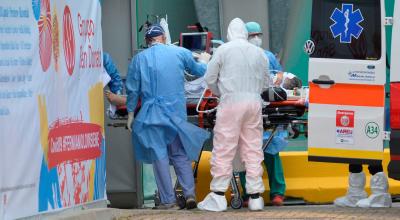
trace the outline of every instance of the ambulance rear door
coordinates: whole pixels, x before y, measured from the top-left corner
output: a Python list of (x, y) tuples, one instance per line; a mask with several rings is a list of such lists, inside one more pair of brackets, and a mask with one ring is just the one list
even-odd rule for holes
[(390, 143), (390, 147), (391, 161), (388, 168), (389, 177), (400, 180), (400, 2), (396, 0), (395, 4), (393, 20), (392, 45), (391, 50), (391, 62), (390, 79), (391, 83), (390, 88), (390, 122), (391, 128)]
[(310, 55), (309, 64), (309, 84), (310, 88), (309, 105), (309, 111), (308, 152), (310, 161), (349, 163), (366, 163), (371, 164), (380, 163), (383, 157), (384, 110), (385, 97), (386, 57), (384, 23), (385, 12), (383, 0), (313, 0), (312, 17), (311, 40), (306, 42), (305, 49)]

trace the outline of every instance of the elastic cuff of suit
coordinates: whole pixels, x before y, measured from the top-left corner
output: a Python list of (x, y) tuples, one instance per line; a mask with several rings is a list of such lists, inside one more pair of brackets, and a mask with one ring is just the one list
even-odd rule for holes
[(261, 196), (260, 195), (259, 193), (254, 193), (256, 194), (249, 194), (249, 197), (253, 199), (257, 199)]

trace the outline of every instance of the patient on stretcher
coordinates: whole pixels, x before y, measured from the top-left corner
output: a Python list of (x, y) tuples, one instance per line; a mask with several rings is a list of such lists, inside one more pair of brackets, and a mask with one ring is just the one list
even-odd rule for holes
[[(184, 86), (185, 88), (185, 95), (187, 99), (188, 103), (192, 103), (197, 104), (198, 100), (206, 87), (206, 83), (205, 82), (204, 77), (201, 77), (191, 81), (186, 81)], [(105, 90), (105, 95), (108, 101), (112, 104), (116, 106), (122, 106), (126, 104), (126, 96), (122, 95), (118, 95), (111, 92), (111, 91), (107, 90), (106, 92)]]
[[(280, 88), (285, 93), (285, 98), (282, 100), (297, 100), (292, 104), (301, 105), (305, 105), (308, 101), (308, 89), (302, 88), (302, 81), (295, 75), (291, 73), (283, 72), (279, 72), (273, 76), (273, 86)], [(201, 77), (191, 81), (187, 80), (184, 85), (185, 89), (185, 95), (187, 99), (187, 104), (197, 104), (202, 94), (206, 87), (206, 84), (203, 77)], [(112, 104), (116, 106), (124, 106), (126, 103), (126, 96), (120, 95), (115, 94), (110, 91), (105, 91), (105, 95), (108, 101)], [(278, 89), (273, 91), (276, 93), (279, 93)]]
[(286, 93), (287, 97), (287, 100), (298, 100), (302, 98), (302, 97), (305, 98), (305, 94), (301, 94), (302, 90), (302, 81), (295, 75), (291, 73), (285, 72), (278, 72), (277, 74), (273, 76), (273, 83), (274, 87), (279, 87), (283, 89)]
[[(285, 100), (298, 100), (302, 98), (301, 90), (302, 88), (302, 81), (295, 75), (291, 73), (283, 72), (279, 72), (273, 76), (271, 82), (273, 82), (273, 86), (277, 87), (282, 88), (285, 93), (287, 94)], [(185, 94), (188, 99), (188, 103), (194, 102), (197, 103), (195, 99), (200, 97), (206, 87), (206, 84), (203, 77), (194, 80), (185, 82)]]

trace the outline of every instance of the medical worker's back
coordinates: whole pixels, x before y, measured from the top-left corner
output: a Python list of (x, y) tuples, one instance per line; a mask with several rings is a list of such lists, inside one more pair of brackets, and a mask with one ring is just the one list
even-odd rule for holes
[(220, 77), (225, 93), (240, 92), (253, 92), (260, 93), (264, 83), (263, 79), (266, 72), (266, 68), (264, 68), (267, 63), (263, 50), (243, 40), (236, 40), (227, 43), (219, 48), (218, 54), (223, 54)]
[[(142, 96), (142, 102), (152, 99), (162, 100), (163, 105), (173, 108), (180, 112), (182, 117), (185, 116), (186, 108), (184, 85), (184, 70), (187, 70), (193, 74), (200, 76), (204, 75), (206, 69), (206, 65), (195, 62), (190, 51), (186, 49), (175, 46), (158, 43), (143, 51), (136, 56), (130, 66), (128, 72), (128, 78), (132, 78), (132, 80), (127, 81), (127, 88), (133, 91), (137, 89), (140, 96)], [(138, 85), (132, 85), (128, 83), (133, 83)]]
[(205, 73), (206, 65), (195, 62), (190, 51), (182, 48), (157, 43), (135, 56), (129, 66), (126, 82), (127, 98), (127, 106), (128, 112), (134, 112), (136, 108), (140, 97), (141, 103), (140, 110), (136, 116), (133, 125), (132, 140), (135, 147), (135, 155), (138, 160), (148, 163), (168, 157), (167, 145), (171, 144), (178, 135), (190, 160), (194, 160), (198, 158), (198, 154), (204, 141), (209, 137), (207, 132), (187, 122), (186, 107), (186, 102), (184, 94), (184, 70), (188, 70), (193, 74), (201, 76)]

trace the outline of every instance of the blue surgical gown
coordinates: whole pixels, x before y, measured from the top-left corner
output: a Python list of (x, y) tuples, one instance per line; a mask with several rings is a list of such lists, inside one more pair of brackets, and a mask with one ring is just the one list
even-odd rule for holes
[(187, 155), (192, 160), (197, 160), (202, 146), (204, 142), (210, 136), (208, 132), (188, 122), (187, 121), (186, 102), (184, 86), (184, 69), (195, 75), (200, 76), (204, 75), (206, 70), (206, 64), (197, 63), (193, 58), (192, 54), (189, 50), (172, 45), (156, 44), (136, 55), (129, 65), (126, 83), (127, 96), (127, 106), (128, 112), (134, 112), (140, 97), (141, 103), (141, 108), (137, 115), (133, 124), (133, 129), (132, 136), (135, 155), (136, 159), (146, 163), (150, 163), (168, 157), (167, 145), (173, 142), (178, 134)]
[(103, 53), (103, 66), (110, 77), (111, 79), (108, 85), (111, 91), (116, 94), (121, 94), (122, 90), (122, 86), (123, 84), (121, 79), (120, 74), (113, 61), (111, 57), (108, 53), (104, 52)]
[(269, 68), (270, 74), (274, 75), (278, 72), (283, 71), (283, 69), (279, 62), (278, 61), (275, 55), (271, 52), (267, 50), (265, 50), (265, 53), (269, 60)]
[[(283, 127), (281, 126), (279, 126), (276, 132), (271, 141), (267, 147), (264, 151), (264, 152), (274, 155), (285, 149), (284, 148), (288, 146), (288, 131), (283, 129)], [(265, 131), (263, 136), (263, 140), (266, 141), (267, 141), (271, 134), (271, 132), (267, 131)]]

